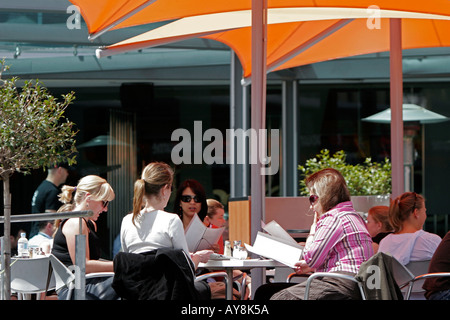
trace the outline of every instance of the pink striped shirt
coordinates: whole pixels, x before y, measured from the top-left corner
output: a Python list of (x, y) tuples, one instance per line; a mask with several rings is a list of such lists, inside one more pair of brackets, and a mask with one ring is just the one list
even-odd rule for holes
[(367, 230), (365, 222), (359, 214), (353, 208), (351, 201), (347, 201), (339, 204), (335, 207), (321, 216), (317, 222), (315, 234), (312, 241), (308, 241), (303, 252), (303, 258), (309, 267), (315, 268), (317, 272), (330, 272), (343, 271), (357, 273), (361, 263), (365, 261), (373, 255), (373, 250), (371, 237)]

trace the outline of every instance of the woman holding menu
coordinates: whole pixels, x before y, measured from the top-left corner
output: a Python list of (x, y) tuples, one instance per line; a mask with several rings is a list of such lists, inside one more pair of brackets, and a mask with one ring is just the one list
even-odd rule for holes
[[(207, 216), (208, 208), (205, 190), (201, 184), (197, 180), (189, 179), (182, 182), (178, 188), (174, 204), (173, 212), (179, 216), (183, 224), (183, 227), (186, 233), (191, 223), (196, 223), (195, 225), (203, 229), (203, 222)], [(205, 249), (210, 249), (218, 253), (220, 248), (216, 242), (209, 244), (209, 248), (202, 248)], [(197, 216), (200, 221), (195, 221)]]
[[(346, 182), (340, 172), (334, 169), (328, 168), (317, 172), (306, 178), (305, 182), (310, 192), (310, 204), (315, 213), (315, 218), (313, 223), (302, 254), (302, 258), (296, 265), (295, 271), (300, 274), (312, 272), (332, 272), (350, 275), (354, 276), (358, 271), (361, 264), (373, 255), (372, 241), (362, 218), (353, 208)], [(310, 299), (315, 300), (361, 299), (357, 285), (353, 282), (345, 279), (326, 278), (312, 283), (310, 294)], [(271, 297), (275, 300), (293, 300), (304, 299), (305, 283), (300, 283), (280, 291)]]

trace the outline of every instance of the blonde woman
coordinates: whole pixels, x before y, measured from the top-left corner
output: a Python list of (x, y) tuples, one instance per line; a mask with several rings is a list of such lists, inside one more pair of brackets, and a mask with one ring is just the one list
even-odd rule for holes
[[(207, 199), (207, 205), (208, 207), (207, 214), (204, 219), (203, 222), (206, 227), (215, 228), (225, 227), (226, 222), (224, 218), (224, 206), (218, 201), (214, 199)], [(213, 251), (222, 254), (224, 253), (224, 244), (223, 235), (221, 235), (219, 239), (217, 244), (213, 244), (212, 247)]]
[(226, 222), (224, 216), (225, 212), (224, 209), (224, 205), (218, 201), (214, 199), (207, 199), (207, 214), (203, 221), (206, 226), (212, 226), (221, 227), (225, 226)]
[[(115, 198), (115, 194), (112, 188), (105, 179), (94, 175), (89, 175), (81, 179), (76, 187), (66, 185), (62, 187), (62, 192), (59, 196), (60, 201), (65, 204), (57, 211), (61, 212), (70, 211), (82, 211), (89, 210), (93, 211), (93, 216), (86, 218), (82, 218), (82, 232), (86, 237), (86, 273), (103, 272), (113, 272), (113, 261), (100, 260), (101, 256), (101, 248), (100, 239), (97, 234), (97, 227), (96, 222), (100, 214), (108, 211), (108, 203)], [(59, 260), (67, 266), (75, 265), (75, 236), (79, 234), (80, 218), (72, 218), (61, 221), (55, 234), (53, 245), (52, 252)], [(86, 279), (86, 298), (92, 300), (100, 299), (108, 300), (117, 299), (117, 296), (111, 286), (112, 278), (106, 278)], [(67, 288), (63, 288), (58, 294), (59, 299), (65, 299), (67, 292)]]

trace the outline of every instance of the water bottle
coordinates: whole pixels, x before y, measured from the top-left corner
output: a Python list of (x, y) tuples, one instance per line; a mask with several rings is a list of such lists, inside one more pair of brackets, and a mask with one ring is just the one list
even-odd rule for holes
[(240, 240), (236, 240), (234, 241), (233, 250), (233, 257), (239, 259), (240, 259), (240, 253), (239, 249), (241, 245), (241, 241)]
[(20, 239), (18, 241), (18, 256), (26, 258), (29, 257), (28, 242), (27, 238), (26, 237), (26, 233), (22, 232), (21, 235)]
[(228, 256), (231, 257), (232, 255), (232, 251), (230, 241), (226, 240), (225, 242), (224, 251), (224, 256)]

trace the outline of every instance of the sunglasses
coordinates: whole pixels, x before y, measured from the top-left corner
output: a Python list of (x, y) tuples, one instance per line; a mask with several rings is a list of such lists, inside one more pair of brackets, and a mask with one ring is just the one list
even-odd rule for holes
[(196, 196), (186, 195), (182, 195), (181, 197), (181, 201), (183, 202), (190, 203), (193, 198), (194, 202), (199, 203), (202, 201)]
[(317, 201), (319, 197), (316, 195), (312, 195), (309, 197), (309, 201), (312, 206), (316, 201)]
[(103, 200), (102, 203), (103, 208), (106, 208), (108, 206), (109, 202), (110, 201)]

